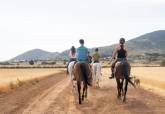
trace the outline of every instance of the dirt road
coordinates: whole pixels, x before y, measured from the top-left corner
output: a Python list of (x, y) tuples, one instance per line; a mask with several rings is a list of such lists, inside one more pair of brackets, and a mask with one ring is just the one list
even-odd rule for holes
[(165, 98), (157, 95), (149, 91), (147, 91), (141, 88), (135, 89), (129, 86), (126, 103), (123, 103), (117, 99), (116, 94), (116, 87), (115, 80), (110, 80), (106, 77), (104, 77), (101, 83), (101, 88), (96, 88), (90, 87), (88, 91), (88, 97), (82, 105), (79, 105), (77, 101), (74, 96), (71, 85), (67, 79), (64, 73), (58, 73), (41, 80), (37, 83), (28, 83), (17, 89), (9, 92), (4, 93), (0, 93), (0, 114), (165, 114)]

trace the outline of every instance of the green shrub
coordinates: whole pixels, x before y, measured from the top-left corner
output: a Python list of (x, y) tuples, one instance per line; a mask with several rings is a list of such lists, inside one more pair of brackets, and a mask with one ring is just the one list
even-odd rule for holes
[(30, 60), (29, 63), (30, 65), (34, 65), (34, 61), (32, 60)]
[(63, 63), (65, 66), (67, 64), (67, 60), (64, 60)]

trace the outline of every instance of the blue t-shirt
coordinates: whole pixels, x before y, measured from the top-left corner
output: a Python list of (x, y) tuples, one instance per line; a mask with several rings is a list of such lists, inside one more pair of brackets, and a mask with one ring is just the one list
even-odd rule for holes
[(80, 45), (79, 49), (78, 47), (76, 51), (77, 53), (76, 57), (78, 61), (84, 61), (88, 60), (88, 48), (86, 48), (86, 47), (82, 45), (81, 47)]

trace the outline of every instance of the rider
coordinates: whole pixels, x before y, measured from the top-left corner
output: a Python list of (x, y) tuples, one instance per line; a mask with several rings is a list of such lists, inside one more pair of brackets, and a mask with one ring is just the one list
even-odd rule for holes
[(70, 62), (75, 61), (76, 61), (76, 48), (73, 46), (72, 46), (69, 53), (69, 60), (67, 66), (67, 75), (68, 73), (68, 66)]
[(97, 47), (95, 50), (95, 52), (92, 56), (94, 64), (95, 63), (99, 63), (100, 55), (98, 52), (99, 51)]
[(76, 51), (77, 54), (76, 55), (77, 61), (83, 61), (88, 62), (88, 58), (89, 54), (88, 47), (87, 49), (84, 45), (84, 41), (85, 40), (81, 39), (79, 40), (80, 46), (81, 47), (78, 47)]
[[(76, 53), (77, 62), (85, 62), (89, 64), (90, 63), (89, 59), (90, 57), (89, 53), (88, 48), (87, 49), (84, 45), (84, 40), (82, 39), (79, 40), (80, 45), (81, 46), (77, 48)], [(88, 75), (89, 81), (90, 79), (89, 84), (92, 85), (90, 81), (91, 81), (91, 79), (90, 75)], [(77, 79), (75, 77), (74, 76), (73, 80)], [(90, 69), (90, 64), (89, 67)]]
[[(120, 38), (119, 43), (120, 44), (116, 47), (114, 52), (113, 53), (111, 61), (112, 61), (111, 69), (112, 73), (110, 78), (109, 76), (110, 79), (114, 78), (114, 71), (115, 65), (117, 62), (127, 58), (128, 54), (128, 50), (125, 46), (124, 43), (125, 45), (125, 39), (124, 38)], [(115, 59), (116, 58), (118, 59)]]
[(89, 50), (88, 53), (88, 62), (91, 63), (92, 63), (92, 55), (91, 57)]

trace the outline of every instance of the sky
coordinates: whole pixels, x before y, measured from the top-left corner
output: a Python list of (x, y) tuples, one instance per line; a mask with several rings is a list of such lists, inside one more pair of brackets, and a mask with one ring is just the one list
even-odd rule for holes
[(79, 44), (79, 39), (85, 39), (85, 46), (90, 47), (88, 48), (94, 47), (105, 46), (117, 43), (122, 36), (128, 40), (147, 33), (158, 30), (165, 30), (165, 0), (0, 0), (0, 61), (7, 60), (29, 50), (37, 48), (52, 52), (60, 52), (70, 48), (73, 45), (78, 48)]

